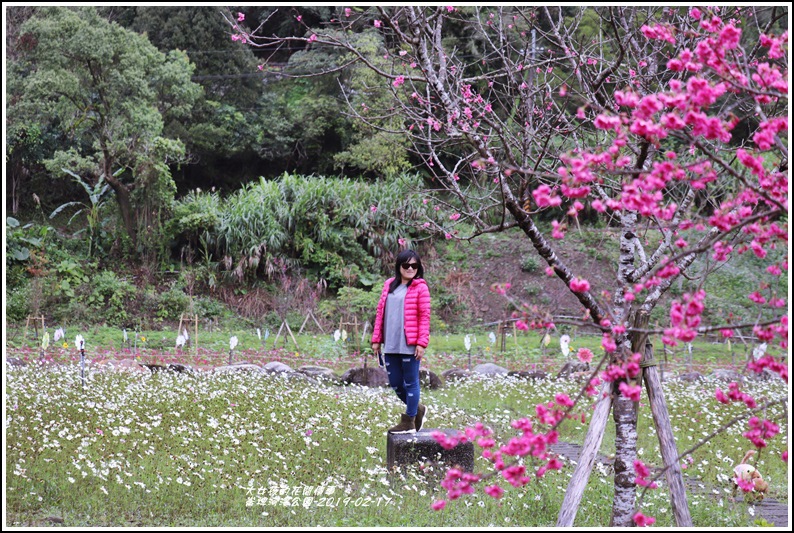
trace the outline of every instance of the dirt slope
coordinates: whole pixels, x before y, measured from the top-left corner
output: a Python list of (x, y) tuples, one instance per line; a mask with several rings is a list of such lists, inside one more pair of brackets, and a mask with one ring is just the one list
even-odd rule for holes
[[(548, 309), (553, 315), (582, 316), (582, 307), (562, 281), (556, 276), (548, 277), (545, 272), (547, 265), (539, 256), (523, 233), (512, 230), (504, 234), (480, 236), (471, 242), (450, 242), (427, 254), (427, 277), (449, 300), (454, 296), (459, 303), (457, 310), (460, 315), (460, 308), (470, 310), (471, 320), (477, 323), (495, 322), (509, 316), (512, 308), (507, 298), (490, 290), (493, 283), (510, 283), (511, 287), (507, 294), (515, 302), (525, 302)], [(616, 271), (614, 261), (608, 261), (616, 245), (613, 237), (605, 233), (583, 244), (581, 240), (573, 239), (553, 243), (560, 257), (574, 273), (588, 279), (597, 294), (614, 286)], [(453, 311), (443, 313), (445, 322), (455, 323), (457, 318)]]

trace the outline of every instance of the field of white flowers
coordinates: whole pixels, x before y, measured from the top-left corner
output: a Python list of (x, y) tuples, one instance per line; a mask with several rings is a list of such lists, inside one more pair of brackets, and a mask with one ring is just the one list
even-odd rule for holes
[[(428, 527), (553, 526), (572, 470), (570, 464), (516, 491), (503, 482), (506, 493), (498, 501), (479, 492), (434, 511), (429, 506), (446, 495), (439, 485), (444, 469), (430, 466), (389, 474), (385, 467), (386, 429), (396, 422), (402, 407), (391, 390), (318, 383), (281, 374), (217, 373), (137, 373), (91, 370), (83, 389), (77, 365), (62, 365), (45, 369), (29, 366), (7, 370), (5, 400), (7, 525), (46, 525), (47, 517), (62, 517), (65, 526), (402, 526)], [(423, 391), (423, 401), (432, 407), (428, 428), (462, 428), (479, 420), (493, 428), (501, 439), (512, 437), (511, 420), (534, 413), (534, 405), (562, 392), (573, 396), (577, 384), (567, 381), (530, 382), (505, 378), (468, 380), (434, 391)], [(688, 494), (695, 525), (712, 527), (748, 525), (747, 505), (731, 503), (728, 475), (750, 443), (740, 435), (748, 427), (745, 423), (735, 426), (687, 459), (685, 474), (702, 479), (705, 491)], [(668, 383), (664, 386), (680, 450), (688, 448), (746, 407), (734, 405), (726, 408), (714, 400), (714, 384)], [(600, 466), (593, 474), (577, 518), (576, 526), (605, 526), (609, 523), (612, 495), (612, 473)], [(770, 485), (770, 495), (785, 501), (788, 490), (788, 467), (779, 457), (787, 447), (788, 422), (780, 419), (781, 433), (762, 454), (758, 465)], [(658, 465), (658, 448), (647, 407), (641, 406), (639, 455), (648, 465)], [(673, 525), (665, 486), (646, 495), (642, 511), (657, 516), (657, 526)], [(769, 399), (788, 397), (788, 385), (777, 379), (747, 384), (749, 393)], [(562, 428), (561, 440), (581, 442), (586, 426), (570, 419)], [(609, 454), (611, 435), (605, 436), (602, 453)], [(476, 470), (486, 472), (488, 463), (479, 458)], [(766, 418), (784, 414), (781, 407)]]

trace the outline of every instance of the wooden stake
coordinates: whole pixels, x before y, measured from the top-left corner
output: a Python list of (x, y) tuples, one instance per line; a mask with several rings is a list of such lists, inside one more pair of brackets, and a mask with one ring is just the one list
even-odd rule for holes
[(313, 311), (309, 310), (299, 330), (299, 331), (298, 335), (300, 335), (309, 319), (311, 317), (318, 328), (322, 334), (325, 334), (325, 332), (313, 313)]
[[(285, 321), (283, 321), (278, 331), (276, 336), (275, 336), (273, 348), (275, 349), (276, 348), (279, 337), (284, 327)], [(286, 333), (285, 336), (286, 338)]]
[(579, 459), (565, 494), (556, 525), (558, 527), (572, 527), (580, 503), (602, 441), (612, 404), (613, 382), (604, 382), (599, 394), (599, 399), (594, 410)]
[(292, 339), (294, 344), (296, 348), (296, 350), (300, 350), (297, 342), (286, 320), (284, 320), (284, 324), (286, 327), (286, 329)]
[(45, 322), (43, 314), (42, 316), (29, 316), (27, 317), (25, 329), (23, 334), (23, 338), (27, 339), (27, 331), (32, 320), (35, 334), (35, 339), (39, 339), (38, 328), (37, 324), (40, 320), (43, 333), (45, 330)]
[(688, 507), (684, 481), (678, 458), (678, 453), (658, 371), (653, 361), (653, 347), (651, 343), (646, 343), (642, 364), (647, 366), (643, 370), (643, 378), (650, 403), (653, 419), (660, 445), (661, 454), (666, 468), (665, 477), (670, 488), (672, 507), (677, 527), (693, 527), (692, 521)]
[(287, 333), (291, 337), (296, 348), (296, 349), (300, 349), (297, 342), (285, 318), (284, 319), (275, 338), (273, 347), (276, 348), (279, 336), (281, 335), (282, 330), (286, 329), (284, 334), (285, 344), (285, 349), (287, 345)]

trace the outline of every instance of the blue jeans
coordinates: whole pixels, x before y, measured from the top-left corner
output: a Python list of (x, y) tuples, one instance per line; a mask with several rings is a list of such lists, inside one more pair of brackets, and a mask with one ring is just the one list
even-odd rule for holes
[(396, 393), (402, 402), (406, 404), (406, 414), (409, 416), (416, 416), (420, 397), (419, 374), (420, 361), (413, 355), (393, 354), (385, 354), (385, 368), (387, 372), (390, 386)]

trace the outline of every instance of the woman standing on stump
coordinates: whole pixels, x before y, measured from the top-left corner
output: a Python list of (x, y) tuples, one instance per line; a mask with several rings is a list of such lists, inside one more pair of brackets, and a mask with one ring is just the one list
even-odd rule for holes
[(427, 407), (420, 403), (419, 366), (429, 341), (430, 319), (430, 293), (423, 276), (423, 269), (419, 255), (414, 250), (404, 250), (396, 257), (395, 276), (386, 281), (378, 304), (372, 339), (372, 349), (385, 366), (391, 387), (406, 406), (406, 412), (401, 415), (400, 423), (389, 429), (389, 433), (398, 434), (413, 433), (420, 431), (427, 416)]

